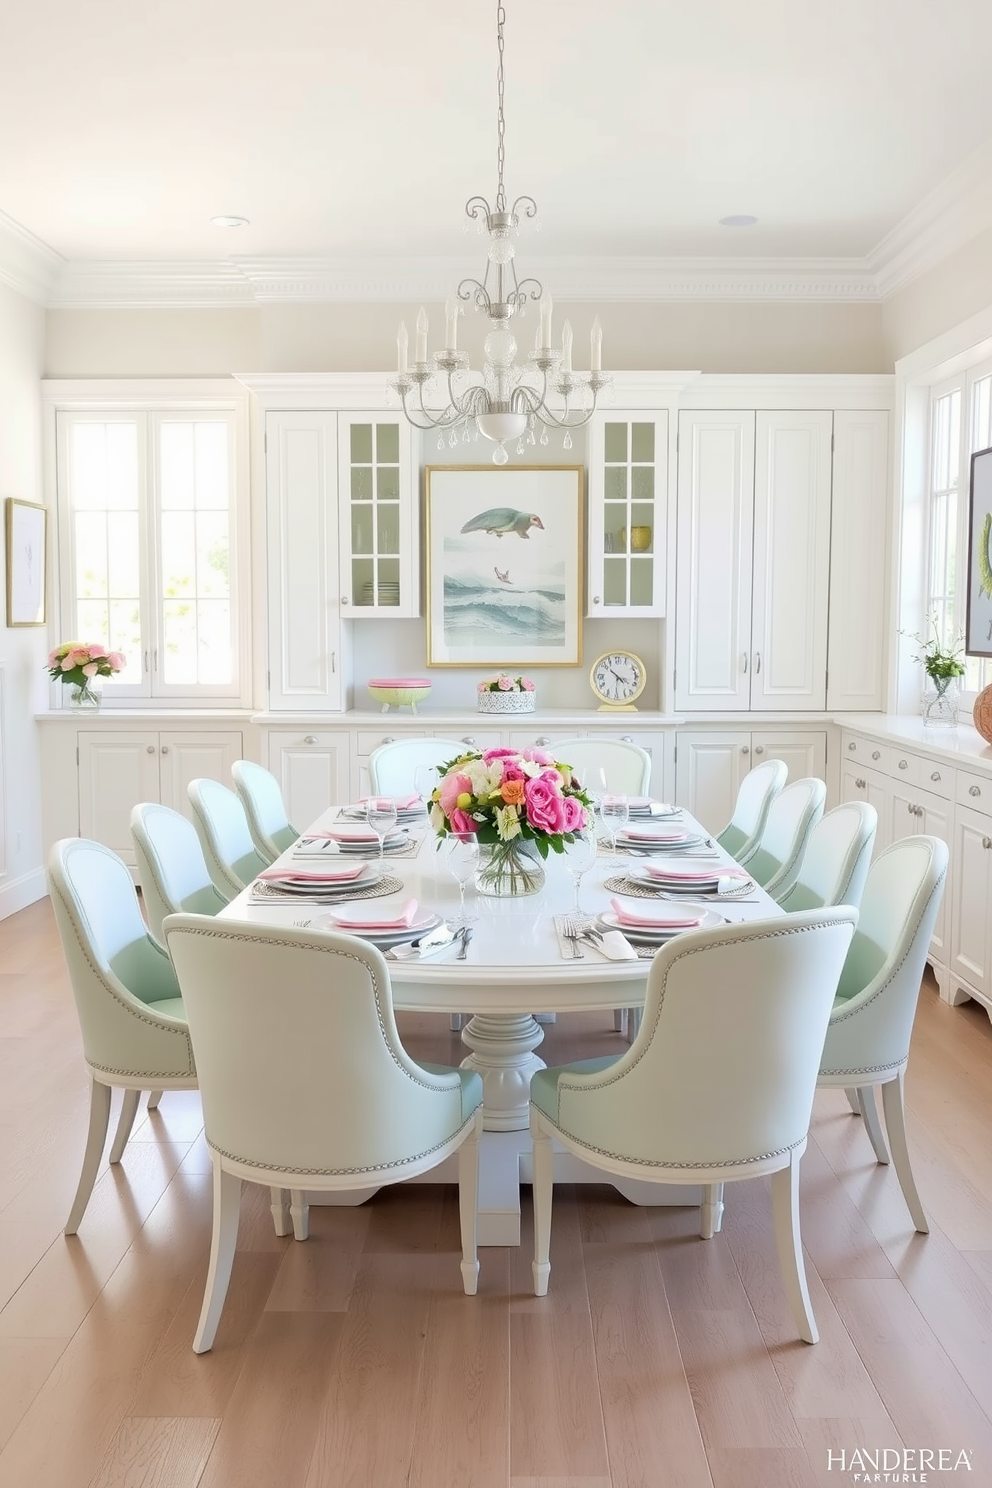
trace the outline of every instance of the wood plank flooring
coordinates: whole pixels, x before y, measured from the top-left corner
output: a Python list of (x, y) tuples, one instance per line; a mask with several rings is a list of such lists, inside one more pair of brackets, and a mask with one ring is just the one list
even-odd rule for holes
[[(197, 1359), (190, 1347), (205, 1280), (210, 1218), (209, 1166), (196, 1093), (166, 1094), (157, 1113), (142, 1112), (120, 1168), (104, 1167), (77, 1238), (61, 1235), (83, 1148), (88, 1097), (75, 1012), (48, 902), (0, 923), (0, 1488), (554, 1488), (833, 1488), (856, 1481), (838, 1455), (910, 1447), (969, 1452), (973, 1488), (992, 1486), (992, 1023), (976, 1004), (947, 1008), (928, 977), (922, 993), (907, 1084), (910, 1143), (932, 1234), (915, 1236), (892, 1170), (879, 1166), (841, 1091), (820, 1093), (802, 1173), (802, 1219), (811, 1292), (822, 1340), (814, 1349), (797, 1342), (779, 1279), (766, 1181), (730, 1187), (723, 1234), (700, 1242), (696, 1210), (634, 1208), (604, 1185), (557, 1190), (549, 1293), (532, 1297), (529, 1200), (520, 1250), (484, 1249), (478, 1298), (461, 1295), (456, 1193), (439, 1185), (386, 1190), (360, 1209), (314, 1208), (307, 1244), (274, 1236), (266, 1191), (246, 1187), (233, 1279), (214, 1352)], [(560, 1017), (540, 1051), (551, 1063), (624, 1048), (605, 1014)], [(404, 1016), (400, 1027), (413, 1056), (457, 1063), (462, 1049), (441, 1018)]]

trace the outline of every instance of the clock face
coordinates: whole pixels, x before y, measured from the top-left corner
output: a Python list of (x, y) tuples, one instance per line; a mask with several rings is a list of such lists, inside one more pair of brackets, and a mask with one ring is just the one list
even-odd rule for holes
[(629, 703), (641, 693), (646, 682), (645, 669), (640, 660), (632, 654), (618, 650), (605, 654), (594, 663), (591, 672), (591, 684), (597, 695), (606, 703), (623, 704)]

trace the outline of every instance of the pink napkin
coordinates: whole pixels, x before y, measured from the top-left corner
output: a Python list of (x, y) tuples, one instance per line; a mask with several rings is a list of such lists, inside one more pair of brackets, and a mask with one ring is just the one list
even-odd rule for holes
[(410, 898), (398, 915), (388, 919), (363, 917), (360, 910), (357, 917), (339, 914), (333, 914), (328, 917), (338, 927), (345, 930), (387, 930), (408, 928), (413, 922), (419, 904), (415, 898)]
[(308, 838), (329, 840), (347, 843), (371, 843), (379, 841), (377, 836), (370, 828), (357, 825), (353, 827), (343, 826), (339, 828), (317, 830), (306, 833)]
[(703, 914), (687, 916), (676, 911), (672, 913), (664, 912), (647, 913), (629, 911), (617, 898), (612, 898), (610, 902), (615, 913), (619, 924), (634, 927), (683, 929), (697, 926), (704, 918)]
[[(415, 792), (407, 796), (386, 797), (378, 798), (390, 800), (395, 804), (397, 811), (405, 811), (413, 809), (421, 803), (421, 797)], [(370, 798), (361, 798), (356, 805), (366, 807)]]
[(265, 881), (331, 883), (352, 881), (366, 871), (366, 866), (363, 862), (340, 868), (308, 869), (282, 869), (275, 867), (267, 869), (257, 875), (258, 879)]
[(690, 834), (684, 830), (661, 830), (628, 825), (623, 831), (621, 835), (633, 840), (640, 840), (658, 843), (671, 842), (678, 842), (686, 840)]
[(693, 882), (707, 882), (723, 877), (744, 880), (750, 876), (743, 870), (739, 868), (722, 867), (718, 865), (706, 871), (686, 868), (681, 865), (672, 865), (649, 862), (644, 866), (651, 877), (668, 880), (677, 879)]

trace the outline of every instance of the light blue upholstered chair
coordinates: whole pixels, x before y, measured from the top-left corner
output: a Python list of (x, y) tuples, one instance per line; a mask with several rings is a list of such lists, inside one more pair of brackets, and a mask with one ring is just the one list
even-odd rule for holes
[(185, 1010), (173, 968), (166, 951), (151, 936), (142, 917), (130, 871), (118, 856), (100, 844), (75, 837), (54, 843), (48, 863), (49, 888), (78, 1013), (86, 1062), (92, 1079), (88, 1133), (80, 1178), (64, 1231), (71, 1236), (78, 1230), (95, 1182), (107, 1134), (113, 1087), (124, 1089), (119, 1123), (109, 1156), (110, 1163), (119, 1162), (131, 1131), (141, 1089), (195, 1089), (197, 1080)]
[(598, 787), (598, 770), (604, 771), (608, 792), (640, 797), (649, 793), (651, 778), (651, 756), (641, 747), (632, 742), (617, 739), (580, 737), (555, 742), (549, 749), (557, 759), (571, 765), (580, 782), (595, 791)]
[(130, 821), (132, 839), (135, 847), (139, 880), (148, 921), (153, 935), (161, 943), (163, 939), (162, 924), (167, 915), (183, 911), (212, 915), (218, 913), (233, 895), (225, 897), (211, 881), (197, 832), (193, 825), (179, 813), (157, 803), (140, 803), (133, 808)]
[(805, 1148), (824, 1032), (857, 919), (857, 910), (841, 907), (683, 934), (660, 949), (650, 968), (642, 1027), (625, 1054), (537, 1071), (531, 1082), (531, 1128), (534, 1140), (535, 1293), (543, 1296), (549, 1284), (554, 1142), (604, 1172), (635, 1179), (702, 1186), (701, 1236), (708, 1239), (721, 1228), (723, 1183), (771, 1174), (776, 1241), (787, 1294), (800, 1337), (813, 1344), (817, 1334), (805, 1278), (798, 1213), (799, 1162)]
[(945, 883), (948, 857), (947, 845), (938, 838), (920, 835), (898, 841), (879, 855), (870, 868), (862, 897), (859, 925), (840, 979), (837, 998), (827, 1028), (818, 1082), (821, 1086), (844, 1087), (853, 1110), (862, 1116), (879, 1163), (889, 1162), (874, 1092), (881, 1088), (885, 1125), (894, 1167), (917, 1232), (926, 1233), (929, 1228), (912, 1172), (905, 1127), (904, 1081), (916, 1008), (928, 950)]
[(253, 843), (257, 851), (271, 862), (298, 840), (300, 834), (289, 821), (279, 784), (275, 776), (259, 764), (240, 759), (232, 765), (232, 777), (246, 814)]
[(771, 803), (784, 787), (788, 776), (788, 768), (782, 760), (770, 759), (752, 769), (741, 783), (731, 820), (717, 836), (717, 840), (725, 850), (740, 861), (755, 849), (760, 839)]
[(373, 751), (369, 759), (370, 788), (372, 793), (390, 796), (410, 795), (417, 787), (417, 771), (419, 766), (438, 767), (468, 752), (472, 748), (463, 741), (432, 737), (397, 740), (381, 745)]
[(810, 833), (808, 845), (796, 881), (778, 900), (781, 907), (789, 912), (838, 904), (859, 905), (869, 870), (877, 826), (877, 811), (867, 802), (850, 802), (837, 807), (823, 816)]
[(812, 830), (823, 814), (826, 791), (825, 783), (815, 778), (803, 778), (787, 786), (771, 803), (757, 846), (738, 859), (753, 878), (776, 900), (783, 898), (798, 878)]
[(206, 1138), (211, 1151), (214, 1177), (213, 1235), (205, 1296), (193, 1346), (198, 1354), (211, 1348), (224, 1304), (236, 1242), (242, 1180), (291, 1189), (294, 1232), (299, 1240), (307, 1237), (307, 1191), (373, 1190), (429, 1170), (458, 1151), (463, 1289), (473, 1295), (477, 1287), (478, 1140), (482, 1121), (482, 1082), (477, 1073), (412, 1061), (395, 1026), (387, 965), (379, 951), (351, 937), (181, 915), (166, 921), (165, 934), (188, 1008), (199, 1071)]
[(220, 783), (207, 779), (195, 779), (188, 784), (188, 793), (192, 808), (194, 823), (211, 879), (221, 894), (227, 896), (228, 902), (269, 865), (269, 860), (258, 852), (252, 840), (246, 813), (238, 796)]

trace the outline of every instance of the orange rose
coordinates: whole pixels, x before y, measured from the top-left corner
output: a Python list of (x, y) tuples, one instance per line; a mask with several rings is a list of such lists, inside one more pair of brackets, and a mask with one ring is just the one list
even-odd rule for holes
[(525, 782), (521, 780), (508, 780), (501, 785), (500, 792), (503, 802), (507, 805), (520, 805), (524, 803), (525, 795)]

